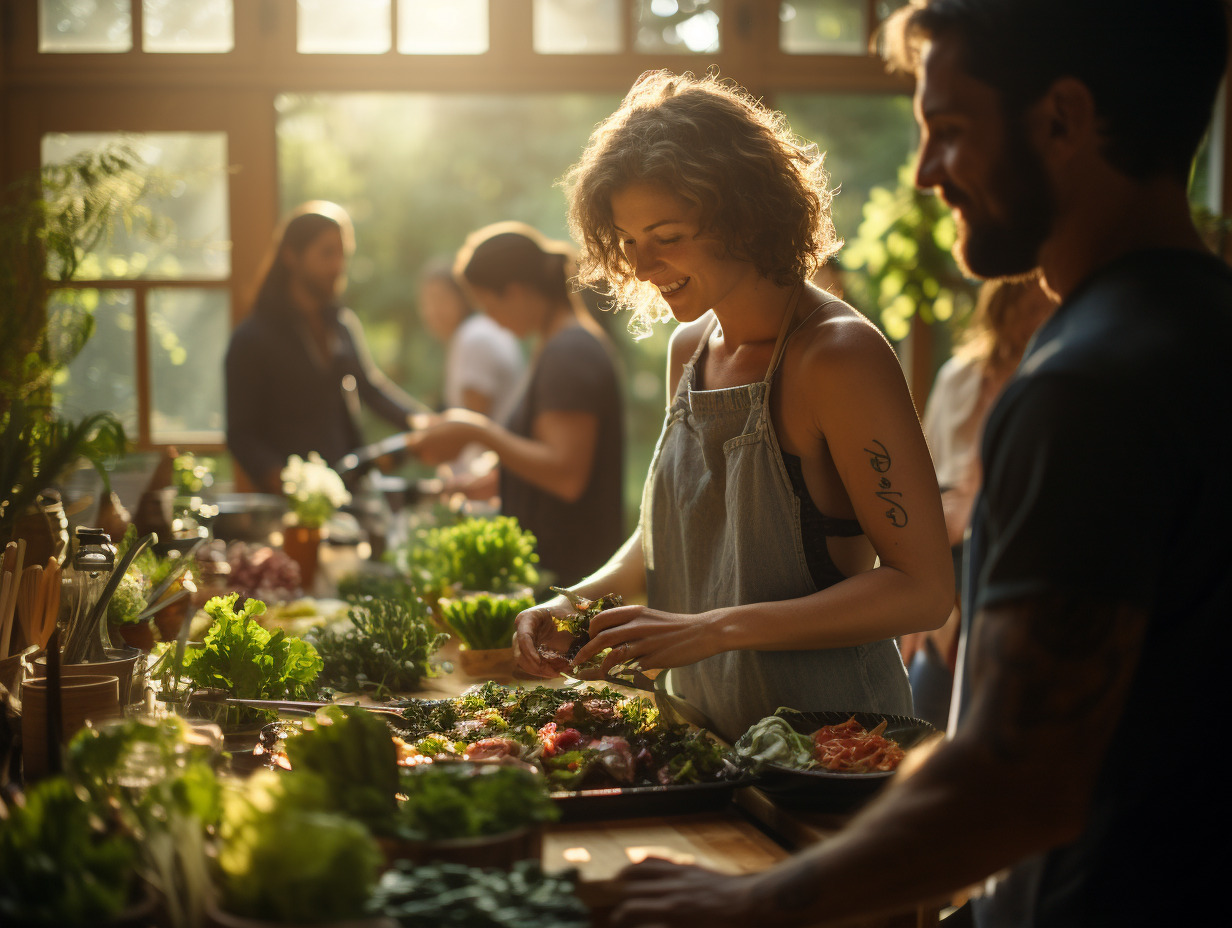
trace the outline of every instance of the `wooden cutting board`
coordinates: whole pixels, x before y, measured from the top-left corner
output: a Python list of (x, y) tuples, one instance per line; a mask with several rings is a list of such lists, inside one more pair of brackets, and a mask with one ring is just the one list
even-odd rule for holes
[(653, 818), (638, 818), (550, 826), (544, 837), (543, 862), (546, 869), (553, 871), (568, 867), (577, 868), (580, 878), (579, 894), (593, 908), (611, 907), (620, 897), (620, 883), (617, 876), (624, 867), (651, 856), (661, 857), (683, 863), (693, 863), (732, 874), (755, 872), (765, 869), (787, 856), (787, 851), (734, 811)]

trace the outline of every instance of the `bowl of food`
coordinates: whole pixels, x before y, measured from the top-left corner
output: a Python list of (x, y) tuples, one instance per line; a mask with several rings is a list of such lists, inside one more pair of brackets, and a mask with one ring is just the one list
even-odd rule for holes
[(751, 727), (735, 744), (736, 752), (760, 772), (759, 788), (772, 795), (777, 802), (793, 808), (826, 812), (850, 812), (866, 802), (892, 779), (907, 750), (940, 733), (929, 722), (911, 717), (879, 713), (836, 711), (813, 712), (782, 709)]

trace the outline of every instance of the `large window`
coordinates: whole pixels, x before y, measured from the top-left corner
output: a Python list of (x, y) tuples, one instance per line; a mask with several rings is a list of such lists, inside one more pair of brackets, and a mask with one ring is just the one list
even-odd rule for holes
[(128, 431), (143, 444), (219, 444), (222, 436), (222, 358), (230, 326), (230, 299), (227, 287), (231, 273), (226, 137), (220, 133), (151, 133), (137, 136), (105, 133), (55, 133), (42, 138), (42, 162), (63, 164), (81, 151), (122, 144), (130, 147), (145, 165), (146, 187), (137, 204), (147, 220), (138, 230), (117, 222), (82, 259), (72, 285), (53, 296), (53, 310), (77, 309), (93, 316), (95, 334), (68, 367), (67, 377), (57, 385), (58, 403), (77, 415), (103, 407), (119, 414)]

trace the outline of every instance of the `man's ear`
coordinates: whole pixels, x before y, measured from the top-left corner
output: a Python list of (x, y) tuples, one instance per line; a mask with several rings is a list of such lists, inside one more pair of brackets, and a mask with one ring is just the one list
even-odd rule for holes
[(1068, 160), (1083, 151), (1098, 150), (1100, 143), (1099, 119), (1092, 94), (1086, 84), (1074, 78), (1060, 78), (1052, 84), (1032, 109), (1032, 134), (1040, 150), (1052, 159)]

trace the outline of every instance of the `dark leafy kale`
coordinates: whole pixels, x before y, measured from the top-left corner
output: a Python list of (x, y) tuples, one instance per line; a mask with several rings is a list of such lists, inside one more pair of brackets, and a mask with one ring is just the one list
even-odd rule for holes
[(383, 875), (370, 904), (370, 912), (394, 918), (405, 928), (418, 928), (429, 925), (439, 928), (585, 928), (590, 922), (588, 910), (575, 893), (576, 875), (574, 871), (546, 875), (538, 861), (519, 861), (509, 872), (471, 868), (458, 864), (419, 865), (401, 861)]
[(725, 748), (708, 733), (682, 725), (665, 724), (650, 699), (626, 695), (611, 687), (570, 686), (554, 689), (542, 685), (528, 689), (485, 683), (450, 701), (414, 704), (403, 710), (411, 729), (408, 738), (434, 737), (417, 748), (426, 755), (460, 752), (459, 742), (471, 743), (490, 736), (515, 739), (526, 747), (522, 757), (538, 758), (554, 789), (577, 789), (584, 779), (602, 780), (604, 773), (591, 765), (593, 752), (584, 747), (554, 756), (539, 732), (550, 723), (556, 723), (556, 730), (575, 729), (586, 739), (614, 736), (625, 737), (636, 760), (641, 783), (693, 783), (725, 779), (739, 772)]

